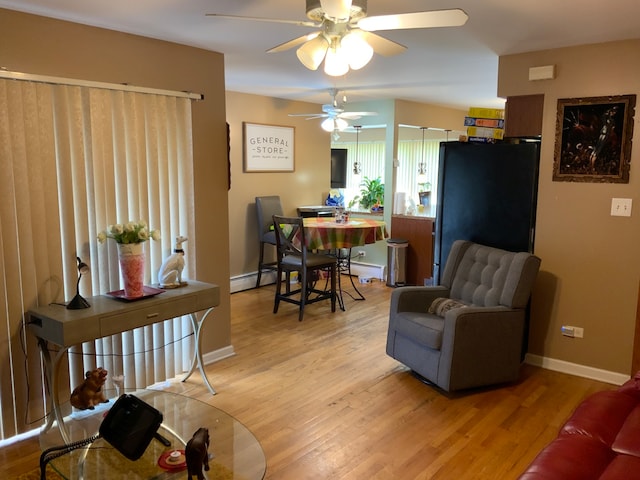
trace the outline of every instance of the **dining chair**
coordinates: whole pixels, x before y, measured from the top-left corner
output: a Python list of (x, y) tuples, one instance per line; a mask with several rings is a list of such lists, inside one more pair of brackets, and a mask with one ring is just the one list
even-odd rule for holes
[[(331, 301), (331, 311), (336, 312), (336, 289), (337, 261), (335, 257), (327, 255), (309, 252), (306, 246), (303, 217), (286, 217), (279, 215), (273, 215), (273, 223), (276, 236), (277, 253), (278, 255), (276, 289), (273, 314), (277, 313), (281, 301), (299, 305), (299, 321), (303, 320), (305, 305), (328, 299)], [(326, 280), (324, 289), (316, 288), (317, 283), (321, 278), (320, 271), (328, 271), (330, 276), (330, 290), (326, 289)], [(291, 272), (298, 272), (299, 286), (292, 290), (291, 283), (289, 279)], [(286, 290), (282, 291), (282, 282), (286, 283)], [(284, 279), (282, 273), (287, 274)]]
[(283, 215), (283, 211), (280, 198), (279, 196), (262, 196), (255, 197), (258, 227), (259, 251), (259, 258), (257, 275), (256, 288), (260, 287), (261, 278), (263, 270), (277, 270), (277, 261), (264, 262), (265, 249), (265, 245), (272, 245), (276, 248), (276, 240), (275, 233), (273, 229), (273, 215)]

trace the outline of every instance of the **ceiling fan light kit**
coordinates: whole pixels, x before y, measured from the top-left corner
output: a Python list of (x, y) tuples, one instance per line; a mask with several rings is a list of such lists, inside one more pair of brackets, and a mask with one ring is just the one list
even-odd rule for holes
[(366, 16), (367, 0), (323, 0), (306, 0), (306, 14), (309, 19), (321, 22), (327, 17), (333, 20), (341, 20), (344, 22), (356, 20)]
[(341, 39), (341, 47), (345, 50), (348, 60), (349, 65), (353, 70), (357, 70), (367, 65), (372, 58), (374, 53), (373, 49), (357, 31), (351, 31)]
[(324, 70), (327, 75), (334, 76), (342, 76), (349, 72), (349, 65), (346, 52), (341, 48), (332, 46), (327, 50), (324, 62)]
[(357, 31), (351, 31), (340, 39), (335, 37), (328, 39), (323, 32), (299, 47), (296, 53), (299, 60), (306, 68), (316, 71), (324, 59), (325, 64), (324, 69), (325, 73), (331, 76), (341, 76), (348, 73), (349, 69), (357, 70), (367, 65), (373, 56), (374, 50)]
[(327, 40), (323, 35), (319, 34), (298, 48), (296, 52), (298, 58), (305, 67), (311, 70), (317, 70), (317, 69), (324, 59), (329, 45)]
[(326, 118), (321, 124), (321, 128), (326, 131), (329, 132), (342, 131), (348, 127), (348, 122), (341, 118)]
[(351, 69), (357, 70), (368, 64), (374, 53), (386, 56), (399, 54), (406, 50), (405, 46), (371, 32), (382, 30), (392, 30), (460, 26), (464, 25), (469, 17), (462, 9), (439, 10), (367, 17), (367, 0), (306, 0), (306, 14), (310, 21), (301, 21), (215, 14), (206, 15), (221, 18), (271, 22), (316, 28), (321, 30), (290, 40), (268, 50), (267, 53), (275, 53), (298, 47), (296, 53), (299, 60), (306, 68), (316, 71), (324, 59), (324, 72), (331, 76), (343, 76)]

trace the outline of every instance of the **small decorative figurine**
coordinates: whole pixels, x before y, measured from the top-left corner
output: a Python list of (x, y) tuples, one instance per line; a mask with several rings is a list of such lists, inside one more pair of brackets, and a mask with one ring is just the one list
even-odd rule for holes
[(207, 428), (201, 427), (194, 433), (192, 437), (187, 443), (185, 449), (185, 453), (187, 468), (187, 479), (191, 480), (194, 475), (196, 476), (197, 480), (204, 480), (203, 467), (205, 471), (209, 471), (209, 456), (208, 452), (209, 442), (209, 433)]
[(182, 273), (184, 266), (184, 251), (182, 247), (183, 242), (187, 241), (187, 238), (183, 236), (178, 236), (176, 239), (176, 243), (174, 253), (167, 257), (164, 261), (158, 273), (158, 282), (161, 288), (176, 288), (183, 285), (182, 278)]
[(84, 381), (77, 387), (73, 391), (70, 398), (70, 402), (72, 406), (81, 410), (89, 409), (93, 410), (95, 405), (108, 402), (102, 388), (106, 380), (108, 371), (100, 367), (94, 370), (86, 372)]

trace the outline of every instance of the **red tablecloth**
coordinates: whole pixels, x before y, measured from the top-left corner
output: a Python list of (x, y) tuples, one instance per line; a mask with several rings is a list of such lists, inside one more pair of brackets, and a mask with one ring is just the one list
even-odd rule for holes
[(388, 237), (385, 222), (383, 221), (361, 218), (350, 219), (347, 223), (336, 223), (335, 218), (321, 217), (304, 219), (305, 235), (308, 249), (313, 250), (327, 250), (339, 248), (350, 248), (367, 244), (371, 244), (384, 239)]

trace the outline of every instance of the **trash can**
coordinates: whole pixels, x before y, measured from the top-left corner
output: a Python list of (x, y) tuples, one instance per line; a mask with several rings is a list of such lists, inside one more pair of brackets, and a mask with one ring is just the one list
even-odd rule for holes
[(387, 281), (386, 285), (392, 287), (402, 286), (406, 284), (406, 265), (407, 249), (409, 245), (409, 241), (402, 239), (387, 239), (388, 250), (387, 255), (388, 256), (387, 271)]

